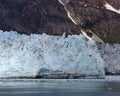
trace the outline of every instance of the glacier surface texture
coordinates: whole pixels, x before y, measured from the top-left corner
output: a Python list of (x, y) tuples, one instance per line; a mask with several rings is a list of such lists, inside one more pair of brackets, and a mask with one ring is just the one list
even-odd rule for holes
[(30, 36), (25, 35), (21, 35), (16, 32), (10, 31), (12, 32), (4, 32), (0, 31), (0, 78), (15, 77), (34, 77), (39, 76), (44, 77), (44, 75), (49, 78), (49, 76), (51, 76), (50, 78), (57, 78), (55, 74), (58, 74), (58, 77), (62, 76), (60, 75), (70, 76), (72, 79), (75, 75), (77, 77), (82, 76), (89, 77), (87, 76), (94, 77), (98, 77), (103, 78), (104, 76), (104, 67), (105, 63), (103, 59), (101, 57), (99, 52), (98, 51), (97, 46), (95, 42), (90, 40), (86, 41), (83, 35), (72, 35), (65, 38), (63, 34), (63, 36), (52, 36), (44, 34), (40, 35), (31, 34)]

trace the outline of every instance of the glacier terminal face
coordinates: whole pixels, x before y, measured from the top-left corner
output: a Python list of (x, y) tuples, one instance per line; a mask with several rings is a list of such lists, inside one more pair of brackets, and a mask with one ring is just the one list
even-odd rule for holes
[(106, 63), (105, 64), (105, 70), (106, 74), (113, 75), (119, 75), (120, 73), (120, 44), (98, 44), (99, 49), (101, 54), (101, 56)]
[(88, 77), (95, 77), (104, 78), (104, 67), (105, 63), (103, 59), (101, 57), (98, 51), (97, 46), (95, 42), (90, 40), (86, 41), (83, 35), (69, 35), (66, 39), (64, 35), (62, 36), (52, 36), (44, 34), (40, 35), (31, 34), (30, 36), (25, 35), (21, 35), (16, 32), (4, 32), (0, 31), (0, 78), (21, 77), (37, 77), (35, 76), (42, 78), (67, 78)]

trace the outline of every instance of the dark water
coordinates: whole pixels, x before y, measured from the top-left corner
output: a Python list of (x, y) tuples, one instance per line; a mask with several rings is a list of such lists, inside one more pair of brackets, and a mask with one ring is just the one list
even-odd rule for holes
[(29, 80), (31, 79), (27, 80), (2, 80), (4, 79), (0, 80), (0, 96), (120, 96), (120, 82), (118, 81), (114, 81), (94, 80)]

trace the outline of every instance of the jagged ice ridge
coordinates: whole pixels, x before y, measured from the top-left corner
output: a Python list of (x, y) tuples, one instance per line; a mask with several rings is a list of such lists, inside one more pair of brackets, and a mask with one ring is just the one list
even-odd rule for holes
[(10, 31), (11, 32), (6, 32), (0, 31), (0, 78), (13, 77), (35, 77), (40, 74), (43, 73), (48, 73), (50, 74), (51, 72), (55, 74), (58, 72), (73, 74), (77, 74), (79, 76), (98, 76), (103, 78), (104, 76), (104, 66), (105, 62), (104, 61), (101, 57), (97, 49), (97, 46), (95, 42), (91, 40), (87, 41), (85, 39), (83, 35), (72, 35), (65, 38), (64, 33), (63, 36), (52, 36), (44, 34), (40, 35), (31, 34), (30, 36), (25, 35), (21, 35), (16, 32)]

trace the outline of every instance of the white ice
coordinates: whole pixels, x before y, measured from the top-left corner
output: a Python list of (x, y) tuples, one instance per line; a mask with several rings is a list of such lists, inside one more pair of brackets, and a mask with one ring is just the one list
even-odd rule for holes
[(100, 47), (100, 52), (102, 57), (106, 63), (105, 64), (106, 71), (112, 74), (120, 74), (120, 44), (101, 44)]
[(16, 32), (4, 32), (0, 31), (0, 78), (9, 77), (16, 77), (23, 76), (21, 77), (28, 76), (27, 77), (31, 76), (34, 77), (42, 70), (48, 70), (54, 72), (61, 71), (67, 73), (75, 74), (79, 74), (88, 76), (95, 75), (104, 76), (104, 66), (105, 62), (104, 61), (97, 50), (97, 47), (94, 41), (90, 40), (86, 41), (83, 35), (76, 35), (68, 36), (66, 39), (63, 34), (63, 36), (50, 36), (45, 34), (39, 35), (32, 34), (29, 36), (25, 35), (21, 35)]

